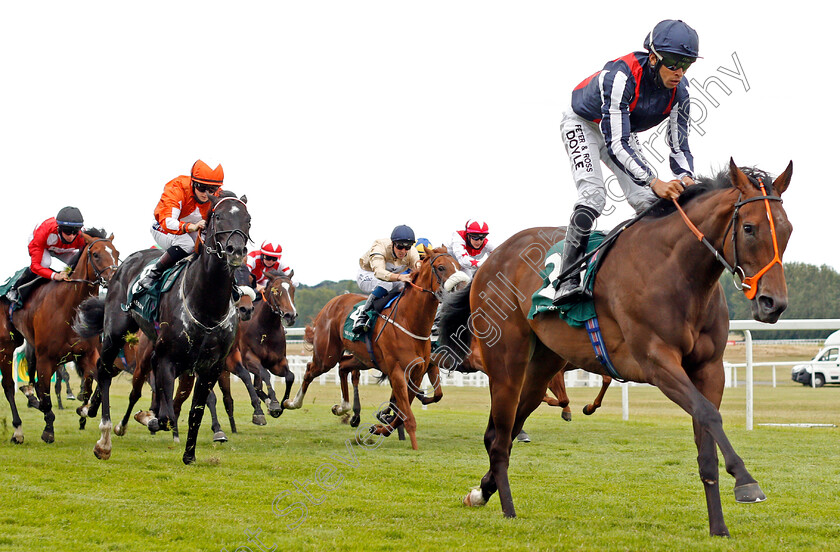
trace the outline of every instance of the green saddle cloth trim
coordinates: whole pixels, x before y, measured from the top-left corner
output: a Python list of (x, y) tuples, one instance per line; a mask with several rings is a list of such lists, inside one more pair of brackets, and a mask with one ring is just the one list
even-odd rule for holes
[(145, 291), (137, 295), (134, 294), (135, 283), (143, 276), (145, 270), (141, 271), (138, 275), (132, 282), (129, 289), (126, 303), (122, 305), (123, 311), (127, 312), (130, 310), (135, 312), (144, 319), (150, 322), (156, 322), (158, 315), (158, 309), (160, 302), (160, 297), (171, 289), (176, 281), (178, 276), (189, 263), (187, 262), (179, 262), (173, 267), (165, 271), (152, 287)]
[[(366, 300), (362, 300), (354, 305), (344, 323), (343, 328), (343, 337), (350, 341), (362, 341), (364, 338), (364, 334), (357, 334), (353, 332), (353, 327), (359, 315), (361, 314), (362, 308), (366, 302)], [(368, 312), (372, 320), (374, 319), (375, 315), (373, 310), (369, 310)]]
[(25, 271), (27, 267), (25, 267), (19, 270), (4, 283), (0, 287), (0, 296), (4, 296), (10, 290)]
[[(543, 279), (543, 285), (534, 293), (528, 318), (533, 319), (535, 315), (545, 312), (555, 312), (572, 327), (583, 327), (586, 321), (596, 317), (594, 301), (588, 300), (559, 307), (553, 305), (555, 289), (552, 283), (559, 276), (563, 249), (565, 241), (561, 241), (553, 246), (546, 252), (545, 267), (539, 274)], [(584, 287), (591, 292), (593, 292), (598, 263), (590, 261), (583, 277)], [(607, 236), (602, 232), (596, 231), (591, 234), (587, 247), (587, 253), (599, 246)]]

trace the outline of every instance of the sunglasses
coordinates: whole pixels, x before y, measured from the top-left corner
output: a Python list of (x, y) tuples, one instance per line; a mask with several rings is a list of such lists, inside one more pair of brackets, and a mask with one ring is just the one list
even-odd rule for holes
[(485, 234), (471, 234), (467, 236), (472, 240), (483, 240), (485, 239), (487, 235)]
[(394, 243), (394, 248), (398, 250), (406, 250), (410, 249), (413, 245), (414, 244), (408, 243)]
[(270, 263), (272, 263), (277, 261), (277, 259), (276, 257), (266, 256), (262, 256), (263, 262)]
[(195, 183), (194, 185), (196, 190), (203, 193), (208, 193), (215, 194), (218, 190), (220, 186), (211, 185), (200, 183)]
[(673, 71), (680, 69), (687, 71), (692, 64), (696, 61), (696, 58), (665, 53), (661, 55), (657, 53), (656, 55), (666, 69)]

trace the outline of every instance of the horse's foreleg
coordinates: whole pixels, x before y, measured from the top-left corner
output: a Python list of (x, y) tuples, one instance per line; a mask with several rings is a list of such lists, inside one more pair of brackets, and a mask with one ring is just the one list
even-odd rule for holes
[(442, 399), (443, 393), (440, 383), (440, 374), (439, 367), (434, 363), (430, 361), (426, 374), (433, 387), (434, 393), (433, 397), (427, 397), (420, 389), (416, 394), (417, 399), (424, 405), (436, 403)]
[(359, 391), (360, 373), (360, 369), (354, 369), (351, 374), (353, 390), (353, 415), (350, 420), (351, 427), (357, 427), (360, 423), (360, 416), (361, 408)]
[(127, 430), (129, 418), (136, 404), (142, 396), (142, 389), (148, 372), (144, 371), (142, 363), (139, 360), (135, 367), (135, 370), (132, 376), (132, 388), (129, 397), (129, 403), (123, 418), (115, 427), (114, 432), (119, 436), (124, 436)]
[(401, 368), (398, 364), (393, 371), (388, 375), (391, 380), (392, 391), (395, 403), (398, 410), (398, 415), (402, 421), (408, 434), (411, 443), (412, 449), (418, 450), (416, 434), (416, 421), (411, 409), (407, 381)]
[(252, 422), (256, 425), (266, 425), (266, 419), (261, 407), (262, 404), (256, 393), (250, 373), (243, 364), (237, 363), (235, 367), (235, 373), (245, 386), (248, 391), (253, 409)]
[(551, 401), (547, 392), (542, 400), (553, 406), (557, 406), (562, 408), (561, 417), (566, 421), (571, 421), (572, 418), (569, 406), (569, 398), (567, 394), (565, 384), (564, 371), (560, 370), (548, 383), (547, 388), (558, 399), (555, 401)]
[(63, 366), (59, 366), (59, 370), (56, 371), (55, 376), (55, 381), (54, 390), (56, 395), (57, 403), (57, 407), (60, 411), (64, 409), (61, 398), (62, 382), (63, 380), (60, 371)]
[(97, 391), (101, 398), (101, 418), (99, 426), (101, 435), (94, 448), (94, 453), (97, 458), (102, 460), (106, 460), (110, 458), (112, 448), (111, 435), (112, 426), (110, 416), (110, 387), (112, 379), (111, 369), (106, 368), (102, 359), (100, 359), (97, 374)]
[(351, 408), (349, 397), (348, 378), (352, 372), (352, 361), (346, 360), (339, 363), (339, 379), (341, 394), (341, 403), (334, 405), (331, 409), (332, 413), (337, 416), (343, 416), (349, 412)]
[(209, 394), (218, 378), (222, 368), (221, 364), (208, 370), (209, 373), (202, 373), (198, 374), (193, 391), (193, 399), (188, 421), (188, 432), (187, 441), (183, 457), (183, 462), (188, 465), (195, 462), (195, 451), (198, 434), (204, 412), (206, 402)]
[(56, 365), (47, 358), (41, 358), (39, 362), (38, 377), (36, 387), (40, 404), (39, 408), (44, 415), (45, 426), (41, 438), (46, 443), (53, 443), (55, 439), (54, 434), (54, 425), (55, 415), (52, 410), (52, 406), (50, 392), (50, 382), (52, 374), (52, 367)]
[(284, 358), (281, 364), (285, 374), (284, 373), (285, 386), (283, 398), (280, 402), (281, 406), (281, 415), (283, 410), (282, 404), (283, 405), (290, 395), (291, 389), (293, 384), (295, 380), (295, 376), (291, 369), (289, 368), (287, 360)]
[(217, 399), (214, 391), (211, 389), (207, 395), (206, 404), (211, 414), (211, 430), (213, 433), (213, 442), (225, 442), (228, 440), (221, 428), (218, 418), (216, 410)]
[(264, 367), (260, 364), (260, 375), (266, 384), (268, 397), (267, 406), (269, 413), (272, 417), (277, 418), (282, 414), (283, 407), (278, 401), (272, 385), (272, 374)]
[(293, 400), (285, 400), (283, 404), (283, 408), (292, 410), (301, 408), (305, 396), (309, 386), (313, 380), (333, 367), (325, 368), (323, 364), (316, 364), (315, 358), (312, 359), (314, 360), (307, 363), (307, 369), (304, 375), (302, 384)]

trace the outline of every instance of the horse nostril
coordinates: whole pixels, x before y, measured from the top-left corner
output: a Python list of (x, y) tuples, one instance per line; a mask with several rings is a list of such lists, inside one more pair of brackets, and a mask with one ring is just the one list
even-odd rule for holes
[(775, 302), (773, 298), (769, 296), (761, 295), (758, 299), (759, 304), (764, 311), (770, 311), (774, 310)]

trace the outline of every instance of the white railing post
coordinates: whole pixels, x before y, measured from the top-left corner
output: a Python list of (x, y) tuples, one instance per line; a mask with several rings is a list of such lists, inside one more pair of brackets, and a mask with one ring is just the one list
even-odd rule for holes
[(622, 416), (624, 421), (629, 421), (629, 382), (621, 383), (622, 391)]
[(746, 350), (746, 430), (753, 430), (753, 355), (751, 334), (750, 330), (744, 330)]

